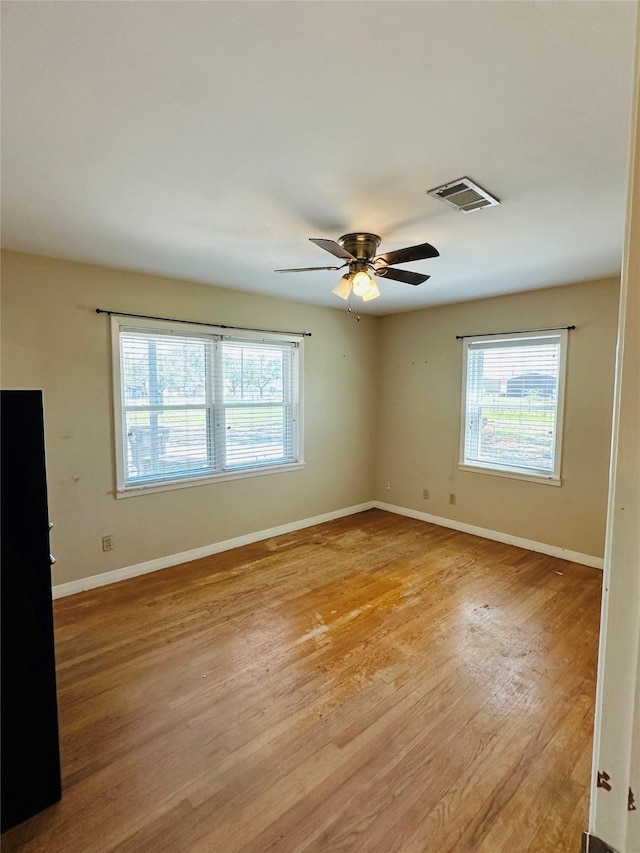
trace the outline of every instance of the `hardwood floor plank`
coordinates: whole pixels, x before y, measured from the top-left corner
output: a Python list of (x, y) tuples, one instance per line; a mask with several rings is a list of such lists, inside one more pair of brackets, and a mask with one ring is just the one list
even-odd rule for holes
[(576, 849), (586, 824), (590, 764), (601, 580), (599, 571), (377, 510), (373, 510), (55, 602), (56, 634), (64, 796), (60, 803), (2, 836), (3, 850), (39, 853), (196, 853), (275, 853), (351, 851), (379, 853), (494, 853), (546, 849), (559, 853)]

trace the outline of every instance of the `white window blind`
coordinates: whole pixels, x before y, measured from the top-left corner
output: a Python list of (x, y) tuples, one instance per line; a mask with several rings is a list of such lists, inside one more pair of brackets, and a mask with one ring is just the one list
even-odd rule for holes
[(116, 429), (119, 433), (118, 450), (118, 490), (122, 491), (227, 476), (240, 473), (300, 463), (300, 341), (235, 337), (173, 329), (161, 321), (146, 321), (143, 327), (126, 326), (114, 317), (117, 350), (114, 371)]
[(224, 467), (229, 470), (267, 464), (292, 462), (297, 458), (298, 411), (295, 390), (299, 385), (297, 347), (292, 344), (257, 343), (238, 340), (225, 340), (220, 343), (221, 356), (217, 361), (219, 371), (218, 384), (222, 391), (215, 429), (222, 431), (221, 442), (224, 446)]
[(464, 357), (463, 407), (461, 447), (461, 465), (497, 472), (504, 472), (559, 481), (564, 377), (567, 331), (561, 330), (557, 332), (527, 333), (497, 339), (488, 337), (465, 340)]

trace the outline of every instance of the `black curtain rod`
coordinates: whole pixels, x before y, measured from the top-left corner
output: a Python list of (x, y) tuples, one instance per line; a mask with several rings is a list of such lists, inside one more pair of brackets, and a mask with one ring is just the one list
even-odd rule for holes
[(576, 325), (568, 325), (570, 326), (552, 327), (528, 330), (522, 330), (491, 333), (478, 333), (474, 335), (469, 334), (465, 335), (456, 335), (456, 339), (459, 340), (471, 337), (483, 337), (504, 335), (513, 334), (523, 334), (535, 332), (553, 331), (560, 330), (576, 330)]
[(103, 314), (135, 318), (140, 319), (148, 319), (211, 327), (221, 329), (226, 329), (267, 333), (289, 335), (299, 335), (305, 337), (309, 337), (313, 334), (309, 332), (289, 332), (278, 330), (271, 330), (258, 328), (229, 325), (218, 323), (209, 323), (200, 321), (182, 320), (178, 320), (174, 318), (169, 318), (114, 311), (97, 308), (95, 314)]

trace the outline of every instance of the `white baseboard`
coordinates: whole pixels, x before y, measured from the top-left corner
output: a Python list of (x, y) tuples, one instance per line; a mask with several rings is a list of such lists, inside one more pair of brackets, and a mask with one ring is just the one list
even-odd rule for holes
[(539, 542), (488, 529), (446, 518), (378, 501), (374, 501), (374, 506), (383, 510), (481, 537), (566, 560), (602, 570), (604, 562), (602, 558)]
[(375, 504), (371, 501), (267, 529), (176, 554), (174, 554), (74, 581), (53, 586), (52, 595), (54, 599), (71, 595), (149, 573), (239, 547), (336, 519), (365, 511), (374, 508)]

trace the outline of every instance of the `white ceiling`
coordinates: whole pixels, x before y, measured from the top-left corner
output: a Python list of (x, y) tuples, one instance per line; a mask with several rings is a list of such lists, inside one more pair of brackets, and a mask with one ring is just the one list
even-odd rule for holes
[[(334, 258), (307, 240), (311, 237), (337, 238), (348, 231), (371, 231), (383, 237), (380, 252), (430, 241), (442, 257), (405, 266), (433, 277), (418, 288), (381, 279), (382, 298), (364, 305), (365, 312), (381, 314), (619, 274), (624, 225), (636, 2), (482, 2), (312, 2), (2, 2), (3, 245), (18, 250), (148, 272), (336, 307), (344, 305), (330, 292), (340, 273), (275, 274), (274, 268), (333, 264)], [(501, 206), (470, 214), (461, 213), (425, 195), (428, 189), (463, 176), (469, 176), (503, 201)]]

